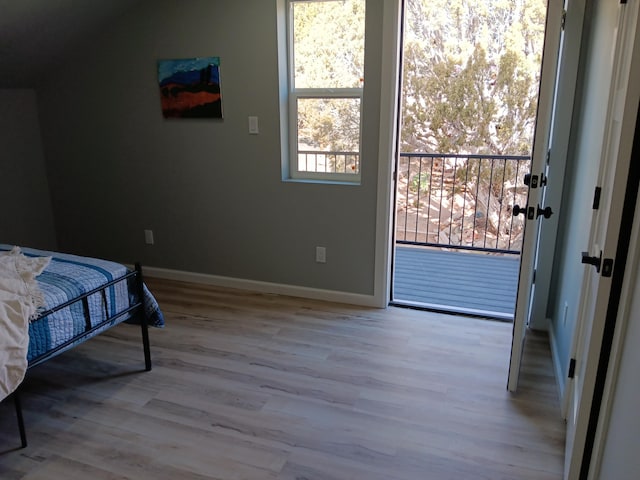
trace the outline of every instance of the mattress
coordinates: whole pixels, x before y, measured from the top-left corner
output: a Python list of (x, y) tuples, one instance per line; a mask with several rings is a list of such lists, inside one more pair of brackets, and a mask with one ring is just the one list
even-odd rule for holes
[[(133, 284), (129, 285), (130, 281), (125, 279), (106, 288), (103, 293), (99, 292), (89, 295), (86, 301), (86, 311), (82, 301), (74, 303), (50, 314), (42, 316), (43, 313), (85, 293), (89, 292), (127, 274), (129, 270), (122, 264), (100, 259), (21, 247), (21, 252), (28, 257), (51, 257), (51, 261), (45, 269), (37, 278), (38, 285), (44, 297), (46, 306), (40, 309), (40, 318), (29, 323), (29, 344), (27, 356), (29, 363), (66, 343), (57, 353), (64, 351), (85, 340), (71, 341), (76, 337), (85, 332), (88, 323), (93, 328), (107, 321), (93, 332), (91, 336), (96, 335), (116, 324), (126, 320), (133, 320), (126, 316), (109, 320), (136, 302), (136, 290)], [(143, 302), (149, 326), (164, 327), (164, 318), (155, 299), (145, 285)], [(14, 246), (0, 244), (0, 250), (10, 250)]]

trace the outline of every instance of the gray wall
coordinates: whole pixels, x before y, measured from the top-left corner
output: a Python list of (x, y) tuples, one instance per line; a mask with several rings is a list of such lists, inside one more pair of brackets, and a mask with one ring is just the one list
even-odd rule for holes
[(0, 206), (0, 243), (14, 244), (39, 248), (56, 249), (55, 232), (48, 185), (46, 178), (35, 91), (23, 89), (0, 89)]
[(580, 306), (579, 302), (583, 276), (586, 268), (581, 262), (581, 252), (590, 250), (589, 238), (593, 212), (592, 208), (594, 191), (597, 181), (604, 134), (604, 123), (607, 111), (609, 86), (611, 74), (612, 49), (615, 38), (613, 34), (617, 25), (617, 5), (611, 4), (612, 8), (595, 7), (598, 11), (587, 10), (587, 15), (592, 21), (587, 21), (585, 34), (589, 36), (583, 56), (580, 87), (576, 95), (576, 106), (571, 143), (559, 222), (559, 229), (548, 314), (551, 319), (551, 327), (562, 374), (559, 381), (565, 381)]
[[(380, 86), (380, 49), (383, 0), (368, 0), (361, 186), (307, 184), (282, 182), (279, 120), (276, 0), (187, 0), (149, 0), (141, 3), (88, 42), (63, 65), (49, 73), (38, 88), (41, 122), (60, 249), (127, 262), (141, 261), (144, 265), (254, 280), (364, 294), (373, 294), (374, 249)], [(220, 56), (224, 120), (163, 120), (160, 108), (156, 61), (165, 58), (187, 58), (197, 56)], [(259, 116), (260, 136), (248, 136), (249, 115)], [(316, 264), (314, 258), (316, 245), (327, 247), (327, 264)], [(144, 245), (143, 229), (154, 229), (155, 246)]]

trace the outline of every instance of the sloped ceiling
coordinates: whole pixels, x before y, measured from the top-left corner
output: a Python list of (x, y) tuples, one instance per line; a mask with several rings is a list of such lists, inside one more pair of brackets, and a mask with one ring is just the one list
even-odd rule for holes
[(94, 32), (141, 1), (142, 0), (0, 0), (0, 88), (34, 88), (50, 66), (63, 59), (67, 51), (90, 36)]

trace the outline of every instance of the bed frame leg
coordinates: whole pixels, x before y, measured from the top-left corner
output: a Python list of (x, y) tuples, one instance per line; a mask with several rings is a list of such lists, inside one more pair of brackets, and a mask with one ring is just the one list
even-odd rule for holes
[(145, 370), (149, 372), (152, 368), (150, 350), (150, 346), (148, 330), (148, 324), (146, 312), (144, 306), (144, 283), (141, 265), (138, 263), (135, 264), (136, 276), (136, 282), (138, 293), (139, 301), (143, 303), (140, 320), (144, 354), (145, 360)]
[(145, 361), (145, 370), (149, 372), (152, 368), (152, 364), (151, 360), (149, 340), (148, 331), (148, 327), (146, 323), (146, 318), (141, 327), (142, 331), (143, 345)]
[(20, 400), (18, 391), (17, 390), (12, 393), (14, 401), (20, 436), (21, 442), (21, 448), (27, 448), (27, 442), (26, 433), (22, 411), (22, 408)]

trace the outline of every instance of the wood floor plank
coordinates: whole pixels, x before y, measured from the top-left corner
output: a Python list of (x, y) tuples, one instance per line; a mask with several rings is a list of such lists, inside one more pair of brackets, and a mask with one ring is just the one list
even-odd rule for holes
[(323, 479), (403, 480), (426, 479), (517, 479), (554, 480), (562, 477), (565, 426), (561, 418), (546, 335), (532, 332), (527, 338), (519, 393), (506, 392), (511, 326), (505, 323), (395, 308), (373, 309), (163, 280), (147, 279), (165, 314), (168, 326), (150, 331), (154, 366), (152, 372), (144, 372), (139, 328), (122, 324), (30, 371), (21, 391), (29, 442), (27, 449), (20, 449), (12, 403), (0, 403), (0, 478), (9, 480), (94, 478), (99, 479)]

